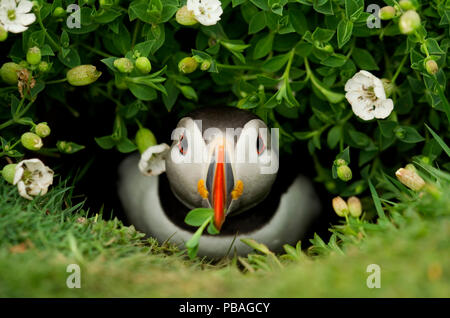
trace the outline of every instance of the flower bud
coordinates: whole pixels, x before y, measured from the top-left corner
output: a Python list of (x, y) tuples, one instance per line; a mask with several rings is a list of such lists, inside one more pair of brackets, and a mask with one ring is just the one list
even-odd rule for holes
[(179, 71), (185, 74), (188, 74), (193, 72), (197, 69), (198, 65), (198, 62), (192, 57), (186, 57), (180, 61), (178, 65)]
[(426, 156), (422, 156), (420, 159), (421, 161), (427, 165), (430, 165), (431, 164), (431, 160), (430, 157)]
[(96, 70), (96, 67), (92, 65), (82, 65), (75, 67), (68, 71), (66, 76), (69, 83), (74, 86), (83, 86), (91, 84), (97, 80), (101, 76), (101, 72)]
[(24, 68), (17, 64), (12, 62), (9, 62), (4, 64), (3, 65), (0, 69), (0, 75), (3, 81), (10, 85), (14, 85), (17, 84), (18, 80), (18, 72)]
[(349, 210), (346, 202), (339, 196), (332, 199), (332, 205), (335, 212), (338, 216), (343, 217), (349, 214)]
[(352, 216), (356, 218), (360, 216), (362, 213), (362, 207), (361, 202), (358, 197), (352, 196), (347, 201), (349, 211)]
[(187, 9), (187, 6), (185, 5), (177, 11), (176, 16), (176, 21), (180, 24), (182, 25), (189, 26), (197, 24), (198, 22), (195, 18), (194, 12)]
[(146, 74), (150, 73), (152, 67), (150, 62), (148, 58), (146, 57), (138, 57), (135, 63), (136, 65), (136, 67), (141, 73)]
[(201, 64), (200, 68), (202, 71), (206, 71), (210, 68), (211, 64), (212, 63), (208, 60), (204, 60)]
[(56, 18), (64, 16), (66, 13), (66, 11), (61, 7), (56, 7), (53, 12), (52, 14), (54, 18), (55, 16)]
[(400, 17), (399, 23), (399, 27), (400, 31), (404, 34), (411, 34), (413, 33), (420, 27), (421, 23), (421, 19), (419, 15), (416, 11), (412, 10), (410, 10), (406, 12)]
[(32, 1), (32, 7), (33, 11), (38, 11), (40, 8), (39, 2), (37, 0), (33, 0), (35, 1)]
[(395, 84), (394, 84), (389, 80), (384, 78), (380, 80), (382, 81), (385, 92), (387, 98), (390, 97), (395, 89)]
[(41, 59), (41, 51), (38, 47), (34, 46), (36, 47), (29, 48), (26, 55), (26, 59), (29, 64), (34, 65), (40, 63)]
[(336, 159), (334, 163), (337, 167), (345, 165), (347, 165), (347, 162), (343, 159)]
[(342, 166), (337, 167), (337, 174), (339, 178), (340, 179), (345, 182), (350, 181), (352, 178), (352, 172), (350, 168), (346, 165), (342, 165)]
[(386, 6), (382, 8), (381, 8), (379, 12), (379, 15), (380, 19), (385, 20), (389, 20), (394, 18), (396, 14), (396, 10), (394, 7), (390, 6)]
[(149, 129), (145, 128), (140, 128), (137, 132), (135, 138), (138, 149), (141, 154), (150, 147), (156, 145), (157, 141), (154, 135)]
[(59, 152), (67, 154), (72, 154), (81, 150), (85, 148), (85, 146), (77, 144), (73, 142), (63, 141), (57, 141), (56, 145)]
[(417, 171), (416, 167), (412, 164), (407, 164), (405, 167), (405, 169), (409, 170), (413, 172), (417, 172)]
[(133, 63), (130, 59), (123, 57), (125, 58), (119, 58), (114, 61), (114, 66), (122, 73), (131, 73), (134, 68)]
[(396, 172), (396, 176), (401, 183), (405, 185), (409, 188), (415, 191), (419, 191), (420, 190), (425, 186), (425, 182), (417, 173), (417, 172), (410, 169), (402, 168), (401, 168)]
[(431, 75), (435, 75), (439, 70), (438, 64), (437, 64), (435, 60), (429, 59), (431, 60), (426, 61), (425, 64), (426, 71)]
[(8, 33), (0, 24), (0, 42), (2, 42), (6, 40), (8, 35)]
[(40, 138), (37, 134), (30, 132), (26, 132), (28, 133), (24, 133), (21, 137), (21, 142), (24, 147), (29, 150), (36, 151), (42, 148), (43, 144), (41, 137)]
[(405, 138), (406, 133), (404, 128), (400, 127), (398, 127), (394, 129), (394, 132), (397, 138), (401, 139)]
[(15, 169), (17, 165), (18, 164), (9, 164), (5, 166), (4, 166), (2, 170), (2, 175), (3, 177), (8, 183), (13, 184), (14, 180), (15, 173)]
[(413, 3), (409, 0), (400, 0), (399, 3), (399, 4), (401, 8), (401, 9), (406, 11), (408, 10), (412, 10), (416, 9)]
[(99, 1), (100, 7), (105, 8), (112, 7), (114, 5), (114, 1), (112, 0), (101, 0)]
[(37, 135), (42, 138), (44, 138), (50, 135), (51, 131), (50, 128), (47, 123), (44, 122), (37, 124), (34, 130)]
[(30, 67), (29, 63), (25, 60), (21, 60), (19, 63), (19, 66), (21, 66), (21, 68), (28, 68)]
[(323, 51), (330, 53), (333, 53), (334, 51), (334, 49), (332, 45), (330, 44), (328, 44), (323, 47)]
[(39, 71), (44, 73), (49, 71), (50, 67), (49, 63), (45, 61), (41, 61), (38, 66)]

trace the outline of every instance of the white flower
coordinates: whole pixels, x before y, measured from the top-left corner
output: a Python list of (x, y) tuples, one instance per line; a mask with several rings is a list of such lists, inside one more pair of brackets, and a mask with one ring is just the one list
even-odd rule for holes
[(142, 153), (141, 158), (138, 165), (140, 170), (144, 175), (151, 176), (156, 176), (164, 172), (166, 168), (165, 165), (165, 156), (168, 152), (170, 148), (167, 144), (163, 143), (158, 145), (152, 146)]
[(348, 80), (345, 86), (346, 97), (352, 107), (353, 112), (362, 119), (367, 121), (375, 118), (379, 119), (383, 119), (389, 116), (393, 110), (394, 107), (392, 99), (387, 99), (384, 87), (382, 81), (369, 72), (363, 70), (354, 75), (351, 79)]
[(33, 200), (32, 196), (43, 195), (47, 193), (49, 187), (53, 182), (53, 177), (54, 173), (51, 169), (44, 165), (42, 161), (38, 159), (31, 159), (27, 160), (23, 160), (16, 166), (15, 171), (14, 180), (13, 184), (17, 185), (19, 193), (21, 196), (29, 200)]
[(220, 19), (220, 17), (223, 12), (220, 0), (187, 0), (187, 9), (193, 12), (195, 17), (197, 21), (206, 26), (215, 25)]
[(29, 25), (35, 22), (36, 18), (34, 13), (29, 13), (33, 6), (32, 2), (27, 0), (0, 0), (0, 24), (2, 24), (6, 31), (14, 33), (20, 33), (26, 31)]

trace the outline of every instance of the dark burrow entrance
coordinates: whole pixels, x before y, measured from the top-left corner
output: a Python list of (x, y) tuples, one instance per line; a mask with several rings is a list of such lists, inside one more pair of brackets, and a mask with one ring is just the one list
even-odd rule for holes
[[(100, 100), (90, 105), (77, 106), (80, 117), (74, 118), (67, 108), (61, 107), (51, 113), (41, 114), (42, 118), (46, 118), (52, 128), (52, 136), (58, 136), (58, 140), (65, 139), (86, 145), (86, 149), (75, 154), (53, 159), (44, 156), (45, 163), (53, 166), (63, 179), (71, 175), (76, 175), (81, 169), (87, 168), (77, 182), (75, 189), (75, 200), (86, 200), (85, 208), (89, 209), (93, 215), (103, 208), (105, 218), (116, 217), (128, 225), (130, 224), (125, 214), (117, 193), (118, 167), (121, 161), (129, 155), (120, 153), (116, 150), (103, 150), (95, 143), (94, 138), (110, 134), (112, 123), (114, 119), (111, 110), (112, 105), (108, 101)], [(306, 142), (293, 142), (291, 154), (281, 151), (279, 172), (271, 193), (265, 201), (257, 207), (258, 211), (258, 218), (269, 218), (279, 202), (280, 197), (298, 174), (304, 175), (312, 180), (316, 177), (313, 160), (308, 152)], [(316, 232), (326, 241), (330, 235), (329, 226), (337, 223), (337, 218), (331, 208), (331, 200), (333, 195), (328, 192), (322, 183), (312, 182), (323, 210), (318, 217), (311, 225), (302, 241), (302, 247), (306, 248), (310, 245), (309, 240)], [(144, 122), (145, 126), (153, 130), (159, 142), (170, 143), (170, 134), (181, 116), (179, 112), (166, 113), (163, 105), (155, 105), (154, 109), (161, 109), (152, 113), (152, 117)], [(183, 224), (184, 217), (188, 210), (180, 202), (172, 200), (173, 206), (180, 206), (180, 212), (179, 216), (171, 216), (177, 219), (177, 224)], [(228, 228), (229, 232), (235, 230), (239, 225), (238, 215)], [(167, 183), (167, 179), (164, 175), (161, 179), (161, 184)], [(129, 138), (133, 137), (135, 133), (130, 127)], [(194, 230), (196, 229), (185, 225), (187, 229)], [(57, 142), (51, 138), (47, 142)], [(104, 116), (99, 121), (99, 114)], [(95, 113), (91, 108), (95, 107)]]

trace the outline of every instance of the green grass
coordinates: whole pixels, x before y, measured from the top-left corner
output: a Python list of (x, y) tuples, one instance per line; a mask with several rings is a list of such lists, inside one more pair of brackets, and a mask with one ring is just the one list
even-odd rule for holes
[[(214, 263), (198, 259), (191, 261), (185, 253), (168, 244), (158, 245), (153, 239), (147, 239), (132, 227), (125, 227), (118, 219), (104, 220), (101, 214), (86, 218), (87, 213), (80, 204), (71, 203), (71, 188), (63, 185), (55, 187), (45, 196), (29, 202), (20, 198), (15, 187), (0, 182), (0, 297), (448, 297), (450, 293), (450, 185), (443, 174), (436, 191), (417, 195), (388, 178), (373, 181), (375, 187), (385, 189), (377, 200), (383, 207), (386, 217), (374, 221), (350, 218), (348, 223), (343, 223), (332, 228), (333, 235), (327, 244), (317, 236), (312, 238), (313, 246), (306, 250), (287, 248), (288, 253), (276, 256), (262, 246), (252, 243), (259, 251), (246, 258), (233, 258)], [(66, 288), (67, 264), (78, 263), (81, 268), (81, 289)], [(367, 274), (366, 269), (369, 264), (378, 264), (381, 268), (381, 289), (369, 289), (366, 285)], [(399, 199), (399, 203), (391, 204), (392, 197)], [(428, 181), (435, 183), (431, 174)]]

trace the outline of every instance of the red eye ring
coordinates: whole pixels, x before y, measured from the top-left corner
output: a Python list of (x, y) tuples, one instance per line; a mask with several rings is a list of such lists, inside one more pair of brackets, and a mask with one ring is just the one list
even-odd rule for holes
[(184, 133), (180, 138), (179, 140), (178, 147), (181, 154), (184, 155), (186, 154), (188, 146), (187, 144), (187, 140), (184, 137)]
[(257, 154), (260, 155), (265, 151), (266, 147), (264, 143), (264, 141), (261, 136), (260, 134), (257, 139), (256, 146)]

